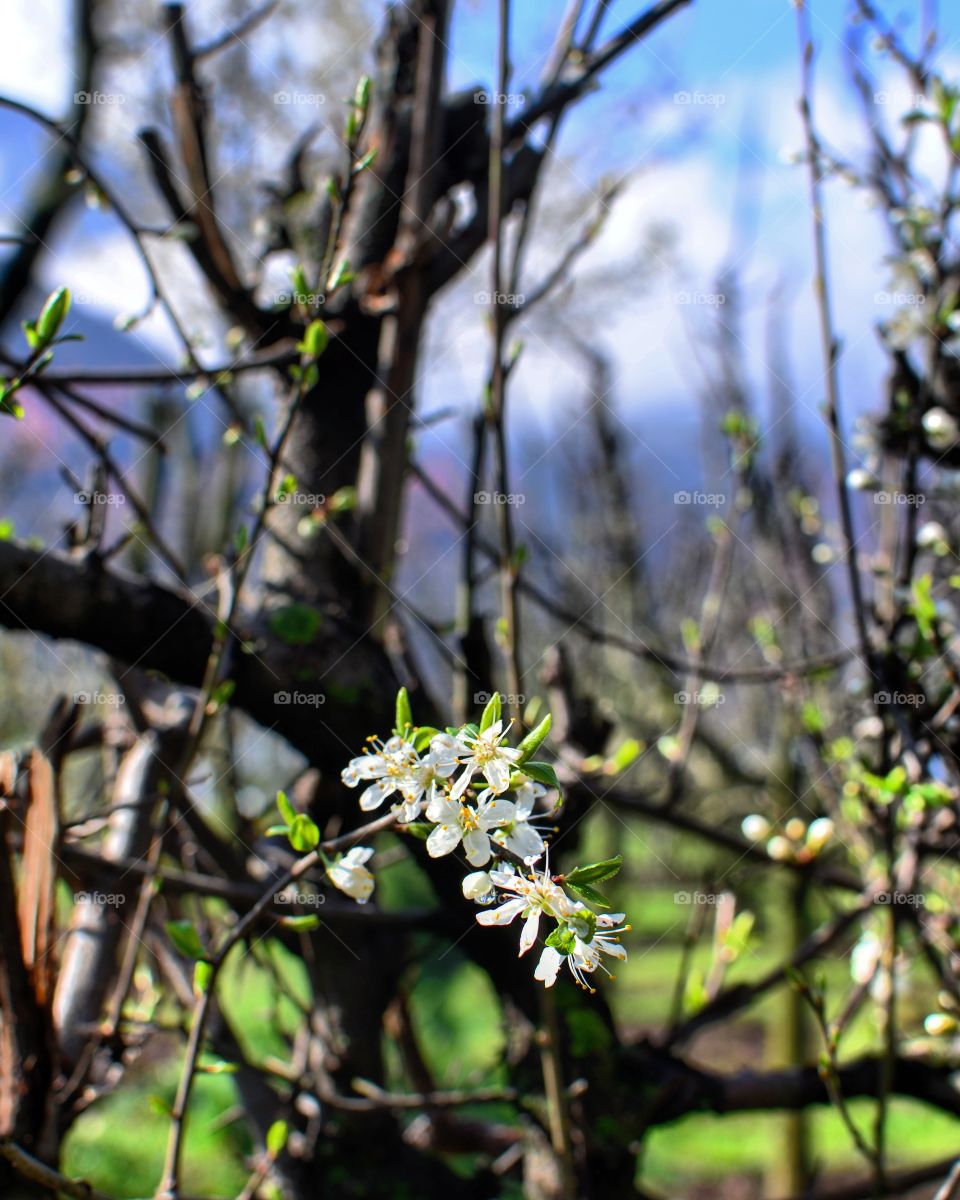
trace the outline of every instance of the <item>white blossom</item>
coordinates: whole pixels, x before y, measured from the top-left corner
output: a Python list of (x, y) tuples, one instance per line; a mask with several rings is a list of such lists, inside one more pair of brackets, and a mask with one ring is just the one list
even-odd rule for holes
[(479, 772), (484, 776), (491, 790), (498, 794), (507, 790), (513, 768), (520, 758), (520, 751), (501, 744), (509, 729), (504, 730), (502, 721), (496, 721), (481, 733), (473, 734), (467, 732), (460, 735), (461, 752), (460, 757), (465, 769), (451, 789), (451, 795), (455, 800), (462, 796), (471, 782), (473, 775)]
[(327, 869), (327, 877), (333, 885), (362, 904), (368, 901), (374, 889), (374, 877), (365, 864), (373, 856), (373, 848), (358, 846), (353, 848)]
[(492, 852), (489, 831), (514, 819), (515, 807), (513, 803), (500, 798), (491, 792), (486, 792), (480, 798), (476, 807), (443, 794), (437, 794), (427, 809), (427, 818), (437, 824), (427, 839), (427, 850), (431, 857), (438, 857), (451, 853), (461, 842), (468, 861), (475, 867), (483, 867), (491, 860)]
[(374, 750), (353, 759), (341, 773), (342, 782), (352, 788), (367, 780), (373, 781), (360, 796), (360, 808), (364, 811), (373, 811), (395, 792), (399, 792), (403, 799), (400, 820), (406, 822), (416, 819), (421, 809), (419, 797), (423, 791), (422, 787), (416, 799), (408, 800), (408, 795), (415, 793), (417, 781), (414, 773), (420, 764), (419, 756), (413, 746), (399, 737), (392, 737), (384, 744), (375, 739), (370, 739)]
[[(565, 962), (578, 985), (591, 992), (596, 990), (587, 982), (586, 976), (599, 969), (612, 978), (611, 974), (602, 961), (602, 956), (607, 955), (624, 962), (627, 957), (626, 951), (620, 944), (618, 935), (631, 927), (622, 924), (625, 914), (600, 914), (593, 918), (595, 925), (593, 936), (589, 937), (589, 923), (575, 915), (566, 922), (573, 936), (573, 943), (569, 952), (565, 954), (551, 946), (545, 946), (533, 977), (549, 988), (554, 984), (561, 966)], [(586, 941), (580, 934), (590, 938)]]
[(512, 923), (515, 917), (522, 915), (525, 921), (520, 940), (520, 955), (526, 954), (538, 937), (540, 918), (544, 914), (560, 920), (573, 911), (573, 905), (560, 886), (554, 882), (546, 869), (543, 873), (533, 872), (523, 875), (510, 871), (491, 871), (490, 876), (494, 884), (502, 890), (515, 892), (516, 896), (498, 907), (477, 914), (477, 921), (484, 925), (506, 925)]
[(533, 817), (536, 801), (545, 795), (547, 790), (543, 785), (532, 782), (525, 782), (515, 790), (515, 816), (512, 822), (499, 828), (493, 835), (494, 841), (505, 847), (528, 864), (533, 863), (544, 854), (545, 844), (542, 834), (536, 827), (536, 822), (548, 820), (545, 816)]

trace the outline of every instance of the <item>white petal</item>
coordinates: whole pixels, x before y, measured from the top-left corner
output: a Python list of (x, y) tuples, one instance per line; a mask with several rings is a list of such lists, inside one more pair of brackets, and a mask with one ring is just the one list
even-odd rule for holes
[(348, 863), (352, 866), (365, 864), (373, 856), (374, 852), (373, 848), (360, 846), (354, 846), (343, 856), (342, 863)]
[(476, 919), (481, 925), (496, 925), (500, 926), (509, 924), (526, 908), (526, 901), (520, 897), (506, 902), (497, 908), (478, 913)]
[(521, 956), (529, 950), (535, 942), (538, 934), (541, 912), (539, 908), (535, 908), (529, 915), (525, 921), (520, 940), (520, 954)]
[(463, 836), (463, 846), (468, 860), (474, 867), (481, 867), (487, 864), (491, 858), (490, 840), (487, 834), (481, 830), (474, 830)]
[(465, 898), (469, 900), (479, 901), (485, 897), (490, 896), (493, 891), (493, 885), (489, 875), (483, 871), (477, 871), (466, 876), (462, 882), (462, 891)]
[(542, 953), (534, 974), (535, 979), (544, 983), (546, 987), (551, 987), (555, 982), (564, 957), (552, 947), (545, 947)]
[(511, 802), (493, 797), (487, 802), (479, 805), (477, 816), (482, 828), (491, 828), (512, 822), (515, 817), (515, 805)]
[(460, 798), (466, 790), (470, 783), (474, 772), (474, 768), (472, 762), (467, 764), (467, 768), (456, 781), (451, 789), (450, 794), (451, 798), (455, 800)]
[(499, 794), (508, 789), (511, 772), (509, 766), (499, 755), (484, 765), (484, 774), (493, 791)]
[(525, 861), (529, 862), (538, 858), (543, 854), (545, 847), (544, 842), (538, 831), (527, 824), (518, 822), (511, 833), (504, 837), (505, 845)]
[(364, 811), (372, 811), (381, 805), (386, 798), (394, 789), (393, 783), (386, 780), (379, 780), (372, 784), (361, 794), (359, 802), (360, 808)]
[(427, 840), (426, 845), (428, 853), (431, 857), (440, 857), (453, 851), (461, 841), (461, 831), (458, 824), (439, 824), (431, 833)]
[(613, 913), (611, 914), (596, 914), (596, 920), (597, 926), (603, 928), (612, 928), (624, 923), (626, 913)]
[(443, 793), (438, 793), (431, 801), (427, 809), (426, 815), (428, 819), (436, 823), (457, 824), (459, 817), (459, 804), (452, 800)]

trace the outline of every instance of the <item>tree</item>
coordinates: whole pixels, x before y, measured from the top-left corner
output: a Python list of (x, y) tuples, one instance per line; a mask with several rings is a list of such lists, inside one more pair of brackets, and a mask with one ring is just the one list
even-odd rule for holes
[[(890, 1098), (901, 1094), (958, 1113), (950, 1056), (916, 1052), (899, 1020), (895, 980), (907, 941), (924, 955), (946, 998), (927, 1023), (932, 1037), (951, 1034), (957, 1002), (949, 855), (955, 812), (950, 625), (938, 607), (949, 535), (917, 534), (917, 504), (890, 505), (878, 586), (864, 595), (841, 414), (820, 194), (824, 177), (843, 172), (882, 196), (908, 270), (926, 253), (920, 288), (937, 303), (921, 367), (898, 345), (879, 481), (901, 472), (899, 496), (917, 496), (923, 459), (956, 445), (950, 370), (952, 176), (933, 218), (910, 209), (910, 158), (878, 133), (869, 176), (830, 156), (813, 121), (812, 57), (803, 4), (797, 5), (833, 478), (848, 594), (840, 598), (816, 550), (826, 526), (794, 441), (765, 458), (738, 353), (736, 278), (731, 272), (708, 375), (721, 380), (720, 443), (738, 490), (721, 518), (683, 544), (689, 561), (672, 594), (649, 579), (629, 511), (635, 484), (601, 403), (592, 419), (603, 550), (630, 617), (543, 583), (518, 538), (505, 413), (518, 331), (539, 308), (558, 320), (604, 395), (605, 358), (554, 297), (603, 224), (592, 216), (541, 276), (528, 267), (542, 189), (562, 121), (621, 59), (690, 1), (660, 0), (609, 34), (604, 3), (568, 5), (538, 87), (513, 96), (510, 0), (498, 0), (496, 77), (490, 92), (449, 93), (449, 0), (414, 0), (387, 9), (372, 68), (345, 103), (338, 158), (322, 181), (309, 175), (310, 131), (293, 145), (282, 184), (264, 187), (268, 248), (296, 260), (286, 297), (267, 303), (224, 212), (233, 202), (217, 171), (216, 99), (204, 85), (210, 70), (277, 16), (268, 2), (209, 44), (196, 45), (182, 4), (161, 8), (173, 68), (169, 132), (144, 127), (138, 139), (166, 214), (158, 229), (90, 153), (84, 100), (64, 125), (10, 98), (0, 103), (49, 133), (58, 151), (0, 283), (0, 314), (15, 313), (79, 186), (115, 215), (139, 249), (154, 299), (181, 340), (182, 368), (63, 365), (76, 307), (60, 288), (24, 328), (25, 349), (5, 350), (4, 414), (27, 421), (45, 404), (90, 448), (92, 483), (76, 480), (84, 515), (57, 548), (0, 540), (0, 622), (47, 638), (80, 642), (108, 654), (122, 716), (87, 721), (88, 695), (64, 696), (31, 749), (1, 758), (0, 1123), (5, 1194), (88, 1193), (58, 1172), (63, 1137), (86, 1108), (122, 1084), (130, 1062), (168, 1016), (184, 1050), (158, 1198), (179, 1200), (189, 1107), (200, 1074), (230, 1069), (257, 1149), (245, 1197), (271, 1185), (288, 1197), (418, 1194), (601, 1196), (638, 1195), (636, 1153), (649, 1129), (688, 1114), (836, 1106), (871, 1174), (844, 1195), (896, 1195), (886, 1132)], [(587, 865), (583, 818), (598, 806), (702, 840), (717, 879), (741, 859), (774, 875), (795, 916), (783, 961), (751, 982), (727, 982), (727, 969), (749, 946), (753, 919), (726, 887), (695, 892), (716, 901), (707, 971), (683, 957), (670, 1024), (655, 1037), (626, 1039), (603, 994), (590, 991), (608, 923), (595, 887), (617, 871), (618, 856)], [(152, 495), (136, 490), (107, 433), (138, 439), (154, 454), (183, 416), (176, 408), (161, 431), (88, 395), (117, 386), (202, 390), (227, 413), (227, 441), (257, 458), (253, 507), (227, 466), (222, 473), (225, 536), (214, 554), (182, 553)], [(473, 763), (477, 787), (456, 847), (486, 814), (480, 788), (535, 797), (546, 817), (562, 792), (553, 866), (530, 868), (554, 928), (537, 973), (474, 921), (473, 901), (494, 893), (436, 839), (458, 820), (455, 779)], [(451, 496), (411, 452), (425, 323), (438, 298), (484, 250), (489, 254), (490, 364), (459, 496)], [(438, 947), (463, 955), (491, 980), (511, 1034), (501, 1086), (445, 1089), (438, 1084), (409, 1003), (410, 977)], [(439, 624), (413, 608), (401, 586), (403, 515), (414, 485), (455, 525), (461, 559), (457, 596)], [(734, 1073), (704, 1069), (688, 1051), (693, 1037), (786, 985), (790, 1065)], [(302, 755), (293, 781), (277, 780), (279, 813), (223, 813), (199, 802), (199, 772), (239, 761), (236, 739), (260, 737), (242, 713)], [(252, 1051), (230, 1015), (234, 962), (243, 955), (272, 975), (277, 993), (300, 1012), (288, 1062)], [(195, 344), (152, 249), (157, 238), (188, 253), (226, 337), (217, 357)], [(377, 834), (429, 885), (422, 906), (356, 908), (370, 894), (365, 841)], [(932, 107), (912, 116), (956, 142), (956, 92), (922, 56), (914, 59), (867, 4), (861, 10)], [(867, 973), (840, 1002), (812, 970), (880, 912), (884, 923)], [(402, 796), (441, 781), (431, 806), (358, 818), (355, 782), (400, 774)], [(100, 45), (93, 0), (77, 0), (78, 97), (95, 94)], [(877, 1053), (840, 1056), (842, 1036), (874, 986), (884, 1021)], [(94, 748), (111, 761), (79, 807), (70, 763)], [(670, 650), (672, 599), (693, 584), (702, 600)], [(806, 1195), (812, 1178), (799, 1121), (787, 1185)], [(873, 701), (829, 699), (842, 671), (860, 672)], [(427, 685), (424, 646), (446, 656), (450, 698)], [(480, 829), (508, 861), (517, 811)], [(273, 948), (305, 964), (310, 1001), (299, 1000)], [(654, 757), (616, 727), (602, 697), (617, 699)], [(848, 1103), (861, 1095), (878, 1101), (871, 1135), (856, 1127)], [(271, 412), (251, 403), (246, 380), (265, 379), (276, 392)], [(774, 618), (739, 615), (758, 585)], [(731, 724), (714, 719), (728, 689), (743, 695)], [(349, 766), (371, 733), (399, 739)], [(499, 721), (514, 727), (498, 785)], [(593, 671), (578, 671), (572, 638), (587, 643)], [(494, 874), (503, 901), (525, 884)], [(695, 905), (688, 939), (698, 941), (705, 917)], [(525, 702), (538, 673), (547, 704)], [(748, 540), (757, 562), (734, 566)], [(759, 768), (743, 750), (765, 746)]]

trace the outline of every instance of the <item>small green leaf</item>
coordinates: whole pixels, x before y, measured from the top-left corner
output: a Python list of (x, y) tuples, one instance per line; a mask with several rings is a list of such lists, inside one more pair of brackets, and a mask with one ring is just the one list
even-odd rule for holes
[(417, 728), (413, 741), (414, 749), (419, 753), (427, 749), (432, 739), (438, 735), (440, 731), (436, 728), (431, 726), (425, 726)]
[(616, 875), (622, 866), (622, 854), (614, 857), (576, 868), (566, 875), (565, 879), (569, 883), (576, 885), (602, 882)]
[(276, 800), (278, 809), (282, 817), (288, 826), (292, 825), (297, 815), (296, 811), (291, 804), (285, 792), (281, 790), (277, 792)]
[(606, 897), (598, 890), (589, 884), (585, 883), (571, 883), (567, 877), (566, 882), (571, 889), (580, 895), (586, 900), (595, 905), (608, 908), (610, 905)]
[(290, 824), (288, 838), (293, 849), (299, 852), (306, 852), (315, 849), (320, 840), (320, 832), (318, 827), (307, 814), (299, 813)]
[(280, 918), (280, 924), (285, 928), (298, 932), (307, 932), (315, 929), (319, 927), (321, 923), (320, 917), (314, 914), (309, 915), (295, 916), (287, 916)]
[(501, 719), (502, 711), (502, 704), (499, 692), (494, 692), (486, 704), (483, 710), (480, 721), (479, 729), (481, 733), (490, 728), (493, 724)]
[(208, 991), (213, 975), (213, 967), (208, 961), (200, 960), (195, 963), (193, 982), (193, 988), (194, 994), (198, 997)]
[(555, 770), (551, 764), (535, 761), (520, 763), (520, 770), (527, 776), (549, 788), (560, 790), (560, 784)]
[(326, 326), (322, 320), (317, 319), (311, 322), (307, 327), (298, 348), (303, 355), (309, 358), (315, 359), (320, 357), (328, 346), (329, 336)]
[(522, 764), (531, 758), (546, 738), (550, 731), (552, 723), (552, 716), (548, 713), (538, 725), (522, 739), (518, 747), (520, 754), (519, 763)]
[(289, 1126), (285, 1120), (277, 1120), (268, 1129), (265, 1140), (266, 1149), (271, 1158), (276, 1158), (286, 1146), (289, 1134)]
[(413, 725), (412, 711), (406, 687), (401, 687), (397, 694), (395, 708), (395, 726), (394, 733), (398, 736), (404, 736)]
[(197, 959), (203, 958), (205, 953), (198, 934), (192, 922), (185, 919), (168, 921), (164, 924), (171, 941), (178, 952), (188, 958)]
[(272, 633), (287, 645), (308, 645), (314, 641), (322, 624), (322, 616), (318, 611), (304, 604), (294, 603), (277, 608), (269, 615), (268, 624)]
[(428, 838), (434, 827), (432, 824), (421, 822), (411, 822), (398, 825), (395, 832), (406, 834), (415, 838), (415, 839), (424, 841)]
[(71, 296), (69, 289), (65, 287), (61, 287), (51, 294), (45, 303), (36, 323), (36, 331), (38, 339), (41, 344), (46, 345), (56, 336), (70, 308)]

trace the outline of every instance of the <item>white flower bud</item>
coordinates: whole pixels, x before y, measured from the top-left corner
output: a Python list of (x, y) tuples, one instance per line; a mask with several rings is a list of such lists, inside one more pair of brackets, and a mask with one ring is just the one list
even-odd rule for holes
[(779, 835), (770, 839), (767, 845), (767, 852), (770, 858), (779, 861), (789, 860), (793, 855), (793, 847), (789, 840), (785, 837)]
[(808, 849), (814, 853), (818, 853), (833, 836), (835, 827), (831, 819), (823, 817), (814, 820), (810, 825), (807, 831), (806, 844)]
[(932, 1036), (941, 1036), (956, 1032), (958, 1027), (956, 1019), (949, 1015), (941, 1013), (934, 1013), (927, 1016), (924, 1021), (925, 1031)]
[(494, 886), (488, 873), (484, 871), (477, 871), (466, 876), (462, 883), (462, 890), (465, 898), (480, 904), (491, 902), (494, 896)]
[(947, 532), (939, 522), (927, 522), (918, 529), (916, 536), (916, 543), (919, 548), (935, 548), (939, 543), (947, 541)]
[(954, 418), (948, 411), (940, 407), (934, 407), (927, 411), (922, 418), (922, 424), (928, 440), (933, 447), (939, 449), (946, 449), (955, 444), (960, 438), (960, 431)]
[(770, 822), (763, 816), (756, 814), (752, 814), (745, 817), (741, 823), (741, 829), (745, 837), (751, 841), (761, 841), (768, 837), (771, 831)]

